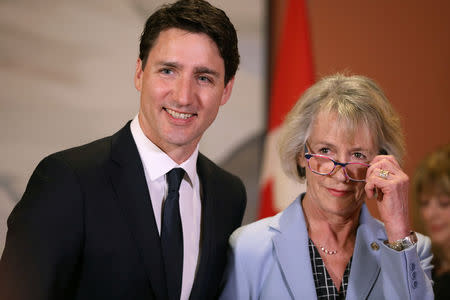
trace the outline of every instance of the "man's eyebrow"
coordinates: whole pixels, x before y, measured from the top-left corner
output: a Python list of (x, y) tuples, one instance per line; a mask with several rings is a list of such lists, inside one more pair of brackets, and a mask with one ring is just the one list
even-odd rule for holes
[(207, 67), (197, 67), (194, 69), (196, 74), (209, 74), (215, 77), (220, 77), (220, 73)]
[(156, 63), (156, 65), (168, 67), (175, 68), (179, 68), (181, 67), (180, 64), (176, 63), (177, 62), (164, 61), (160, 61)]

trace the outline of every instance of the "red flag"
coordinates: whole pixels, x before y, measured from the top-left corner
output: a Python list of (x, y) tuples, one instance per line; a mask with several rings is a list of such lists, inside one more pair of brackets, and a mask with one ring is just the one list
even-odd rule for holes
[(261, 200), (259, 218), (270, 216), (283, 209), (301, 192), (306, 188), (302, 185), (288, 178), (282, 173), (276, 144), (280, 126), (286, 115), (305, 90), (314, 83), (313, 67), (306, 7), (304, 0), (287, 0), (284, 21), (281, 31), (271, 90), (269, 109), (269, 118), (268, 131), (265, 143), (261, 183)]

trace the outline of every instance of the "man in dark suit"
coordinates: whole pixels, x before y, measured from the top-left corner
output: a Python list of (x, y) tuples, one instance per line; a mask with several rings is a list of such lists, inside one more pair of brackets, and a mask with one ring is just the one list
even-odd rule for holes
[(85, 145), (50, 155), (37, 166), (22, 198), (9, 217), (6, 245), (0, 263), (0, 299), (213, 299), (217, 297), (226, 260), (227, 242), (229, 235), (241, 224), (246, 202), (245, 188), (240, 180), (217, 166), (198, 151), (198, 144), (202, 135), (215, 119), (220, 106), (226, 103), (230, 97), (239, 60), (235, 29), (224, 12), (201, 0), (182, 0), (161, 8), (148, 18), (142, 34), (134, 81), (140, 96), (140, 109), (138, 115), (115, 134)]

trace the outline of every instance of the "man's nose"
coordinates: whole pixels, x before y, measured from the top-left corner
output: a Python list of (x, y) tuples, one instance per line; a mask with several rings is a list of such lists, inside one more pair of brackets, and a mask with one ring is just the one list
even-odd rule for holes
[(195, 87), (193, 85), (194, 83), (192, 79), (187, 77), (180, 77), (177, 81), (175, 86), (174, 89), (174, 97), (176, 101), (177, 101), (179, 105), (186, 105), (190, 104), (192, 100)]

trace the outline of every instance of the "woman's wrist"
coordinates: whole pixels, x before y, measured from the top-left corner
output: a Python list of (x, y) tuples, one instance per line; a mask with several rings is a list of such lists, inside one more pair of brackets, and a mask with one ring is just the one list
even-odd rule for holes
[(385, 241), (384, 243), (390, 248), (397, 251), (401, 251), (413, 246), (417, 243), (417, 236), (415, 232), (411, 231), (408, 236), (405, 237), (394, 241)]
[(410, 235), (411, 231), (411, 227), (408, 223), (404, 222), (406, 223), (400, 225), (399, 223), (389, 224), (385, 223), (385, 227), (389, 243), (390, 242), (394, 242), (404, 238)]

